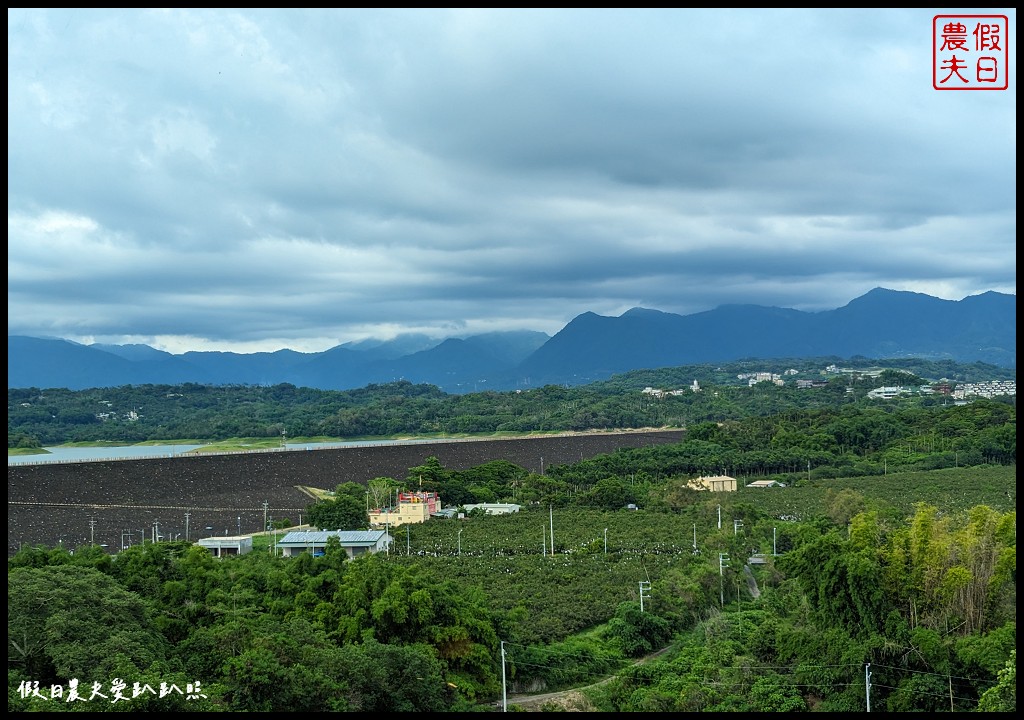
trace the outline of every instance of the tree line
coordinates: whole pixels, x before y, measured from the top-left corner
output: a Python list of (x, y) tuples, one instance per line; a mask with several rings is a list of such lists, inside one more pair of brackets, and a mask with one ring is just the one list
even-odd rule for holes
[[(218, 559), (187, 543), (146, 543), (110, 556), (100, 549), (25, 548), (9, 561), (9, 710), (429, 711), (466, 712), (492, 707), (506, 692), (584, 686), (613, 674), (617, 678), (588, 693), (589, 709), (617, 712), (813, 710), (851, 712), (863, 711), (868, 691), (874, 711), (1015, 710), (1015, 566), (1015, 514), (979, 504), (959, 513), (918, 502), (909, 516), (897, 518), (869, 509), (832, 521), (828, 506), (807, 520), (782, 522), (737, 499), (703, 494), (684, 507), (648, 511), (526, 508), (521, 513), (410, 525), (405, 546), (398, 527), (391, 553), (351, 559), (334, 543), (323, 556), (275, 557), (265, 549), (243, 556)], [(54, 686), (67, 687), (72, 678), (107, 695), (77, 704), (51, 698)], [(121, 679), (127, 699), (120, 707), (109, 700), (116, 679)], [(667, 647), (660, 659), (632, 667), (632, 659)], [(202, 691), (158, 697), (161, 685)], [(747, 564), (756, 550), (764, 565)]]
[[(880, 385), (926, 386), (929, 382), (909, 369), (887, 368), (878, 375), (823, 375), (820, 369), (827, 358), (816, 361), (749, 361), (720, 367), (702, 366), (635, 371), (593, 385), (571, 388), (552, 385), (519, 391), (450, 395), (433, 386), (402, 381), (346, 391), (322, 391), (285, 384), (270, 386), (145, 385), (83, 390), (24, 388), (8, 390), (9, 448), (28, 448), (69, 443), (110, 442), (131, 443), (185, 440), (217, 441), (234, 438), (346, 438), (548, 432), (659, 427), (687, 427), (759, 416), (769, 417), (796, 410), (836, 410), (849, 407), (914, 406), (929, 407), (951, 405), (948, 396), (937, 394), (885, 401), (868, 399), (867, 392)], [(1008, 371), (990, 366), (887, 361), (944, 374), (936, 377), (1003, 377)], [(783, 387), (766, 381), (750, 387), (739, 377), (752, 368), (783, 371), (797, 371)], [(796, 388), (792, 377), (815, 377), (820, 387)], [(647, 388), (667, 391), (658, 397), (643, 391)], [(999, 400), (1013, 405), (1016, 398)]]

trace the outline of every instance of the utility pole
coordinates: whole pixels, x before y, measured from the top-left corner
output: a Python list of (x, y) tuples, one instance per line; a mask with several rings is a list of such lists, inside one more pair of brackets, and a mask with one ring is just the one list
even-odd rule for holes
[(640, 610), (642, 614), (644, 611), (644, 606), (645, 590), (646, 592), (646, 596), (649, 597), (649, 592), (651, 584), (650, 581), (639, 581)]
[(555, 545), (553, 525), (553, 505), (549, 504), (550, 532), (550, 545), (552, 557), (554, 554), (554, 549)]
[(265, 530), (269, 529), (268, 524), (267, 518), (269, 502), (265, 500), (263, 503), (264, 515), (264, 521), (263, 526)]
[(728, 555), (723, 553), (719, 553), (720, 569), (720, 604), (724, 609), (724, 568), (728, 566)]
[(871, 711), (870, 691), (871, 679), (871, 674), (869, 670), (870, 666), (870, 662), (865, 665), (865, 673), (866, 695), (866, 702), (867, 712)]
[(734, 520), (734, 535), (738, 535), (738, 528), (743, 526), (743, 521), (741, 520)]
[(190, 512), (186, 511), (185, 516), (185, 529), (186, 541), (189, 541), (189, 528)]
[(773, 556), (777, 556), (777, 550), (776, 533), (776, 529), (777, 528), (773, 527)]
[(506, 678), (505, 661), (506, 663), (505, 644), (502, 640), (500, 646), (501, 650), (502, 670), (502, 712), (507, 712), (507, 691)]
[(90, 544), (94, 544), (94, 534), (96, 522), (95, 518), (91, 518), (89, 522), (90, 528)]
[(604, 530), (604, 554), (607, 555), (607, 534), (608, 530), (606, 527)]
[(407, 556), (411, 554), (410, 528), (411, 526), (407, 524)]
[(719, 503), (718, 508), (718, 528), (720, 531), (721, 527), (721, 506)]

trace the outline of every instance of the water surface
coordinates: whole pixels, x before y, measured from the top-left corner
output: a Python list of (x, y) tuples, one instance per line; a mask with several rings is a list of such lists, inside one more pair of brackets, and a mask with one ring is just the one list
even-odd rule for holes
[[(21, 465), (151, 458), (165, 458), (177, 456), (207, 445), (177, 444), (179, 445), (137, 445), (94, 447), (79, 447), (61, 446), (44, 448), (49, 452), (40, 454), (9, 456), (9, 465)], [(409, 439), (399, 440), (330, 441), (306, 443), (288, 443), (285, 448), (263, 449), (255, 449), (248, 452), (286, 452), (345, 447), (360, 447), (396, 444), (416, 444), (438, 442), (453, 442), (452, 439)], [(241, 451), (232, 451), (225, 454), (236, 454)], [(201, 453), (205, 455), (218, 453)]]

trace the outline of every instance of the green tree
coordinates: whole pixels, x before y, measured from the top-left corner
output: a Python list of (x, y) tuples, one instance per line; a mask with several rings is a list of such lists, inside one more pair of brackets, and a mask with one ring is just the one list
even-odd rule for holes
[(109, 576), (93, 568), (69, 565), (43, 568), (16, 568), (8, 572), (8, 642), (9, 664), (23, 670), (26, 676), (45, 684), (77, 678), (83, 681), (106, 681), (113, 677), (112, 673), (127, 661), (134, 669), (144, 669), (165, 656), (167, 645), (152, 624), (144, 601), (137, 595), (126, 590)]
[(998, 683), (993, 687), (985, 691), (979, 700), (977, 711), (992, 712), (1016, 712), (1016, 649), (1014, 648), (1005, 666), (998, 674)]
[(607, 478), (600, 481), (588, 492), (583, 495), (577, 502), (582, 505), (607, 510), (614, 510), (622, 508), (628, 504), (635, 502), (635, 496), (632, 491), (631, 487), (618, 478)]
[(394, 503), (394, 492), (398, 486), (397, 481), (389, 477), (376, 477), (368, 482), (367, 491), (369, 497), (370, 507), (374, 509), (389, 507)]
[(825, 502), (825, 512), (835, 525), (841, 528), (845, 528), (854, 516), (864, 511), (865, 507), (865, 501), (863, 495), (855, 491), (848, 489), (834, 490), (830, 488), (826, 491)]
[(337, 485), (335, 492), (336, 496), (346, 495), (363, 502), (367, 492), (367, 487), (358, 483), (349, 481)]
[(614, 617), (609, 621), (609, 630), (611, 635), (621, 647), (623, 654), (629, 657), (638, 657), (663, 647), (671, 637), (671, 628), (668, 621), (649, 611), (641, 612), (639, 603), (627, 602), (619, 604)]
[(429, 646), (422, 644), (404, 646), (380, 643), (371, 639), (361, 644), (344, 646), (339, 652), (337, 669), (341, 680), (346, 686), (344, 694), (348, 708), (352, 711), (385, 713), (402, 712), (451, 712), (457, 686), (445, 680), (443, 664), (436, 659), (436, 654)]
[(753, 683), (749, 692), (754, 711), (759, 712), (798, 712), (807, 710), (807, 705), (797, 688), (785, 678), (774, 673), (757, 678)]
[(365, 530), (368, 526), (369, 519), (365, 507), (365, 498), (357, 499), (349, 495), (340, 495), (334, 500), (321, 501), (308, 506), (306, 511), (310, 524), (321, 529), (332, 530)]

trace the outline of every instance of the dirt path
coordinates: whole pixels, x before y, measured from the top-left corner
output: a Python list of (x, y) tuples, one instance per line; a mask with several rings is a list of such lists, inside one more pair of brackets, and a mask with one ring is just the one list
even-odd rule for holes
[[(556, 705), (564, 711), (588, 712), (594, 710), (586, 698), (585, 691), (598, 687), (615, 679), (618, 675), (611, 675), (595, 683), (575, 688), (566, 689), (558, 692), (524, 695), (509, 695), (505, 701), (508, 707), (516, 706), (519, 710), (529, 712), (541, 712), (545, 706), (550, 707)], [(672, 646), (668, 646), (634, 661), (633, 666), (641, 665), (666, 653)], [(497, 704), (500, 711), (502, 705), (500, 700)]]

